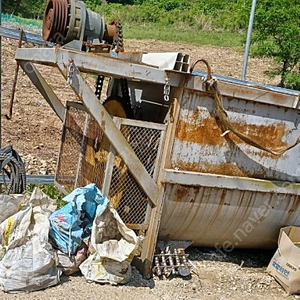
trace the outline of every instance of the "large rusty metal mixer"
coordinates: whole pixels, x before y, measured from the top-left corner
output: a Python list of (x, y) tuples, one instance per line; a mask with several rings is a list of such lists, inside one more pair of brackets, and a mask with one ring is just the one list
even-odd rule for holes
[(84, 44), (95, 45), (107, 44), (116, 47), (117, 51), (122, 51), (123, 47), (122, 40), (122, 30), (121, 25), (118, 19), (113, 19), (109, 24), (105, 24), (104, 19), (98, 14), (86, 8), (84, 2), (73, 0), (48, 0), (44, 14), (42, 34), (44, 40), (50, 42), (66, 46), (69, 48), (81, 49)]

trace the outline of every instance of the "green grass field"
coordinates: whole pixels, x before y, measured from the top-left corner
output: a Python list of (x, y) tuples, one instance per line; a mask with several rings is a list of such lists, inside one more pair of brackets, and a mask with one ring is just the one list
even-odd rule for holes
[(199, 45), (206, 45), (226, 47), (241, 48), (243, 44), (244, 35), (236, 33), (225, 32), (211, 31), (196, 31), (192, 29), (184, 30), (179, 30), (174, 27), (170, 26), (162, 28), (157, 26), (154, 24), (148, 24), (144, 26), (139, 25), (133, 26), (124, 26), (124, 38), (131, 39), (153, 39), (165, 41), (169, 41), (180, 42)]
[[(181, 28), (175, 25), (167, 25), (163, 26), (162, 24), (148, 22), (142, 25), (125, 23), (123, 26), (124, 39), (153, 39), (165, 41), (170, 41), (201, 45), (206, 45), (228, 47), (241, 48), (245, 37), (243, 34), (223, 31), (206, 31), (188, 27), (184, 28)], [(34, 29), (35, 31), (41, 29), (42, 25), (42, 20), (26, 19), (19, 17), (7, 15), (2, 15), (2, 21), (5, 26), (5, 24), (22, 27), (26, 30)]]

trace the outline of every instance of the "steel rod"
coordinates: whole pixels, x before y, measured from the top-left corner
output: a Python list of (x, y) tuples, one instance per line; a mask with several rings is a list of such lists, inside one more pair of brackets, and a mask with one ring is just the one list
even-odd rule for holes
[(253, 0), (252, 3), (251, 11), (250, 15), (248, 28), (247, 33), (247, 37), (245, 49), (243, 65), (241, 80), (245, 80), (246, 77), (248, 60), (249, 52), (250, 47), (252, 30), (254, 17), (256, 5), (256, 0)]

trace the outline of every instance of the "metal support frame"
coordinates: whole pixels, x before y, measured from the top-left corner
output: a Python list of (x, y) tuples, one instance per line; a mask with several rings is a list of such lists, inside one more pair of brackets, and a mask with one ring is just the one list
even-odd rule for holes
[(162, 181), (165, 183), (193, 186), (220, 187), (227, 189), (242, 190), (257, 192), (273, 193), (294, 194), (300, 195), (300, 184), (296, 183), (280, 181), (263, 180), (261, 179), (238, 177), (210, 174), (183, 171), (169, 170), (165, 169)]
[[(26, 175), (26, 184), (49, 184), (53, 185), (54, 183), (54, 175), (53, 175), (29, 174), (30, 175)], [(3, 177), (4, 176), (0, 176), (0, 184), (4, 184), (9, 182), (10, 180), (7, 176)]]
[(28, 76), (32, 82), (38, 89), (48, 103), (60, 119), (62, 121), (63, 121), (65, 112), (65, 107), (61, 102), (52, 89), (40, 73), (32, 63), (28, 61), (18, 61), (24, 71)]
[[(168, 77), (170, 86), (179, 87), (183, 75), (179, 72), (159, 69), (154, 67), (120, 59), (112, 58), (105, 55), (96, 55), (88, 53), (72, 51), (61, 48), (27, 49), (23, 49), (16, 50), (16, 59), (29, 61), (46, 65), (55, 66), (59, 65), (65, 74), (65, 78), (67, 70), (65, 66), (69, 65), (70, 61), (75, 61), (79, 71), (97, 75), (101, 74), (105, 76), (117, 78), (126, 78), (132, 80), (137, 80), (165, 85), (166, 79)], [(219, 77), (218, 82), (218, 87), (220, 92), (224, 97), (228, 96), (251, 101), (279, 106), (300, 109), (298, 95), (295, 95), (295, 91), (284, 89), (273, 91), (274, 87), (265, 85), (263, 88), (257, 84), (229, 82)], [(202, 76), (195, 76), (191, 75), (186, 84), (186, 88), (206, 92), (205, 87), (205, 78)], [(186, 77), (190, 75), (185, 73)]]
[[(45, 45), (49, 47), (53, 47), (55, 44), (50, 42), (46, 42), (42, 39), (41, 35), (29, 32), (23, 31), (22, 37), (22, 41), (29, 42), (27, 43), (32, 43), (38, 45)], [(20, 29), (9, 28), (1, 25), (0, 23), (0, 36), (3, 37), (14, 39), (19, 39), (19, 35)]]
[[(155, 206), (157, 202), (158, 187), (146, 170), (134, 152), (121, 132), (117, 128), (109, 114), (88, 85), (82, 77), (77, 67), (73, 66), (74, 69), (72, 77), (70, 80), (70, 85), (78, 97), (84, 104), (90, 115), (96, 120), (106, 136), (116, 150), (122, 158), (136, 180), (149, 198), (152, 206)], [(63, 74), (66, 72), (65, 68), (61, 70)]]
[[(19, 39), (22, 41), (29, 42), (40, 45), (44, 45), (45, 43), (40, 35), (32, 33), (25, 32), (21, 29), (8, 28), (2, 25), (2, 0), (0, 0), (0, 149), (2, 146), (2, 94), (1, 90), (2, 84), (2, 44), (2, 37), (14, 39)], [(54, 175), (26, 175), (26, 179), (27, 183), (34, 184), (54, 184)], [(0, 185), (8, 181), (8, 178), (0, 178)], [(54, 44), (46, 42), (46, 45), (50, 47), (54, 46)], [(37, 77), (39, 77), (38, 75), (37, 73)]]

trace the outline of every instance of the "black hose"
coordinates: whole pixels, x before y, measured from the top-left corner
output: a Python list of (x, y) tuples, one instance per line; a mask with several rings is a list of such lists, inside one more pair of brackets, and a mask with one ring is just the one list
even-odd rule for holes
[[(4, 179), (4, 183), (7, 184), (5, 193), (10, 194), (21, 194), (26, 188), (26, 178), (25, 167), (23, 162), (21, 158), (11, 145), (5, 147), (0, 149), (0, 163), (1, 169)], [(5, 174), (9, 179), (9, 183), (5, 183)]]

